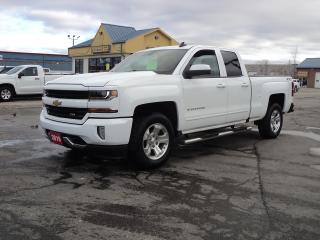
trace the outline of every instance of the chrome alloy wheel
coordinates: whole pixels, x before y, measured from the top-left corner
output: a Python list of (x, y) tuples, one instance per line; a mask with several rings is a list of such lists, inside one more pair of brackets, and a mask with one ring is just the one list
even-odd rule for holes
[(271, 117), (270, 123), (272, 132), (276, 134), (279, 130), (281, 126), (281, 115), (279, 111), (279, 110), (276, 109), (272, 112)]
[(145, 132), (143, 138), (143, 149), (145, 154), (149, 159), (154, 160), (159, 160), (167, 152), (169, 144), (169, 134), (167, 129), (164, 125), (159, 123), (155, 123), (155, 124), (150, 125)]
[(10, 90), (8, 89), (2, 89), (1, 94), (1, 99), (5, 100), (9, 100), (11, 98), (12, 94)]

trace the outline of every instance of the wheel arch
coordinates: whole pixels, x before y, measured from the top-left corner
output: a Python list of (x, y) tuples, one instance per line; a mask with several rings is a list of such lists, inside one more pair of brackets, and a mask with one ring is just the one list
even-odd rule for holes
[(275, 94), (271, 94), (269, 98), (268, 105), (268, 109), (272, 104), (277, 103), (279, 104), (282, 110), (283, 111), (284, 111), (285, 101), (285, 94), (283, 93), (277, 93)]
[(1, 84), (0, 85), (0, 89), (3, 87), (7, 87), (12, 89), (12, 94), (11, 99), (16, 96), (16, 92), (15, 88), (13, 84), (5, 83)]
[(283, 111), (284, 111), (285, 103), (285, 94), (283, 93), (275, 93), (270, 95), (266, 106), (265, 111), (263, 115), (263, 118), (260, 119), (255, 121), (254, 122), (255, 125), (259, 124), (260, 121), (265, 117), (267, 113), (269, 108), (275, 103), (279, 104), (282, 110)]
[(14, 92), (15, 95), (16, 93), (15, 88), (13, 84), (7, 83), (2, 83), (4, 84), (0, 84), (0, 88), (3, 87), (10, 87)]
[(143, 116), (148, 115), (154, 113), (160, 113), (166, 116), (170, 121), (171, 122), (175, 132), (177, 135), (179, 124), (179, 118), (177, 104), (173, 101), (162, 101), (164, 102), (144, 103), (146, 104), (137, 105), (134, 110), (133, 117), (134, 119), (138, 117), (139, 116)]

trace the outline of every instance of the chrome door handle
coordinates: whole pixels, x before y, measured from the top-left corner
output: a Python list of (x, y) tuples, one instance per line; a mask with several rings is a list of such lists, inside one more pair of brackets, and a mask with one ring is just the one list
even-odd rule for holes
[(224, 84), (220, 84), (222, 83), (219, 84), (215, 87), (220, 88), (225, 88), (227, 86)]
[(250, 85), (247, 83), (242, 83), (241, 86), (244, 87), (248, 87)]

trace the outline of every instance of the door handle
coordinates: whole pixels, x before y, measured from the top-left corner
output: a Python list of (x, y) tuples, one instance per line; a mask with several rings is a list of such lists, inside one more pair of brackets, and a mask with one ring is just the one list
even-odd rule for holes
[(38, 77), (36, 77), (35, 80), (40, 80), (40, 78)]
[(242, 82), (241, 87), (248, 87), (250, 85), (247, 83), (243, 83)]
[(221, 83), (216, 86), (218, 88), (225, 88), (226, 86), (227, 85)]

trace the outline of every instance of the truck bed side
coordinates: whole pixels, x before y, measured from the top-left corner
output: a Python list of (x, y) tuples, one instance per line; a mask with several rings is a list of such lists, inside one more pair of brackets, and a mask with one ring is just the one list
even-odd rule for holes
[(291, 78), (287, 77), (251, 77), (252, 90), (251, 111), (250, 115), (250, 119), (260, 119), (264, 117), (268, 108), (269, 100), (272, 95), (278, 94), (283, 96), (284, 98), (283, 108), (283, 112), (288, 112), (290, 108), (291, 104), (293, 100), (292, 93)]

